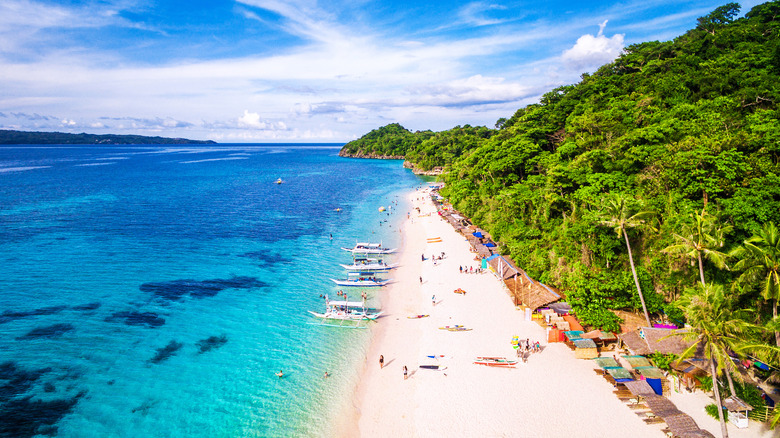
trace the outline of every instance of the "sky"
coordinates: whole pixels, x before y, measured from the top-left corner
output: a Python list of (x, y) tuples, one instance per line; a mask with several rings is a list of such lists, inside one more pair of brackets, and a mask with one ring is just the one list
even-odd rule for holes
[[(123, 0), (73, 1), (1, 0), (0, 5), (0, 129), (103, 134), (130, 134), (212, 140), (222, 143), (347, 142), (388, 123), (399, 123), (409, 130), (445, 130), (460, 125), (494, 127), (497, 120), (539, 100), (540, 96), (556, 87), (580, 82), (581, 75), (615, 59), (628, 44), (671, 40), (696, 26), (696, 19), (729, 2), (696, 0), (485, 1), (353, 0), (319, 2), (315, 0)], [(762, 1), (742, 1), (742, 15)]]

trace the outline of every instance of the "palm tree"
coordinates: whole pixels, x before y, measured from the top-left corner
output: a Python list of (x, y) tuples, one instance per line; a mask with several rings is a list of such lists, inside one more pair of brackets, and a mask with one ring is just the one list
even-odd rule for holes
[(700, 214), (692, 214), (693, 223), (684, 225), (680, 234), (673, 234), (678, 243), (669, 246), (662, 251), (671, 254), (684, 255), (698, 261), (700, 279), (702, 286), (706, 286), (704, 275), (703, 258), (707, 259), (720, 269), (727, 268), (725, 261), (728, 255), (718, 250), (724, 246), (725, 235), (732, 231), (732, 225), (719, 225), (716, 217), (708, 214), (705, 207)]
[[(768, 223), (763, 225), (759, 232), (744, 242), (743, 246), (736, 248), (730, 255), (739, 258), (733, 269), (743, 271), (737, 280), (737, 284), (749, 286), (753, 284), (760, 284), (762, 297), (767, 301), (771, 300), (773, 305), (773, 317), (777, 320), (778, 312), (778, 300), (780, 300), (780, 233), (774, 223)], [(775, 331), (775, 344), (780, 347), (780, 332)]]
[(648, 326), (652, 326), (636, 271), (629, 239), (627, 233), (627, 228), (636, 228), (644, 225), (646, 219), (653, 215), (653, 212), (645, 210), (634, 212), (630, 207), (627, 198), (621, 194), (617, 194), (602, 202), (602, 207), (600, 225), (612, 227), (619, 237), (624, 237), (627, 248), (630, 264), (634, 280)]
[(735, 310), (733, 301), (722, 285), (710, 284), (689, 290), (680, 299), (677, 305), (684, 312), (690, 327), (678, 331), (674, 333), (693, 343), (680, 355), (678, 361), (688, 358), (700, 351), (710, 363), (710, 370), (713, 381), (713, 389), (720, 420), (722, 436), (726, 438), (728, 434), (722, 408), (722, 402), (718, 382), (718, 375), (723, 374), (728, 378), (731, 393), (735, 395), (731, 374), (735, 367), (730, 352), (742, 358), (747, 353), (760, 355), (777, 354), (778, 348), (752, 341), (767, 330), (763, 327), (746, 321), (748, 310)]

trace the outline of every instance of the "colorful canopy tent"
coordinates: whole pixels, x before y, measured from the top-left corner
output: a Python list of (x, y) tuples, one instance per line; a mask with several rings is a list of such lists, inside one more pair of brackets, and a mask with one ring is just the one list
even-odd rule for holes
[(556, 303), (551, 303), (548, 307), (554, 311), (559, 315), (565, 315), (571, 312), (572, 308), (570, 307), (572, 306), (565, 302), (560, 302)]
[(637, 370), (645, 368), (654, 368), (654, 366), (650, 363), (648, 359), (643, 356), (636, 355), (632, 356), (622, 356), (629, 364), (633, 369)]
[(582, 339), (582, 336), (581, 336), (584, 332), (581, 330), (575, 330), (571, 331), (565, 331), (564, 333), (568, 341), (571, 342)]
[(613, 368), (622, 368), (618, 362), (612, 357), (597, 357), (593, 359), (601, 368), (605, 370)]
[(643, 376), (646, 381), (653, 389), (655, 393), (659, 395), (663, 395), (663, 386), (662, 381), (665, 376), (664, 375), (663, 371), (655, 367), (643, 367), (637, 371)]
[(478, 231), (471, 234), (474, 235), (472, 236), (479, 238), (477, 239), (482, 239), (484, 237), (482, 233)]
[(569, 323), (569, 326), (570, 330), (581, 331), (584, 333), (584, 329), (577, 319), (574, 316), (570, 315), (564, 315), (563, 317), (565, 321)]
[(611, 368), (606, 370), (613, 379), (617, 382), (627, 382), (635, 380), (630, 372), (624, 368)]

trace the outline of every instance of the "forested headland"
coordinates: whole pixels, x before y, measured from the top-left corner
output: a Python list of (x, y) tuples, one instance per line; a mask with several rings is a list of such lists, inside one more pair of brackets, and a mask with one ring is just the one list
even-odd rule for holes
[(620, 320), (609, 308), (647, 313), (651, 320), (691, 321), (691, 313), (685, 313), (685, 298), (722, 288), (718, 299), (732, 309), (748, 310), (744, 320), (762, 327), (760, 336), (768, 343), (775, 344), (773, 319), (780, 294), (780, 234), (774, 225), (780, 222), (780, 1), (759, 4), (739, 19), (740, 5), (731, 2), (698, 19), (694, 28), (671, 41), (654, 41), (628, 46), (620, 57), (591, 74), (583, 74), (579, 83), (550, 90), (540, 100), (497, 122), (495, 128), (460, 126), (441, 132), (410, 132), (398, 124), (384, 126), (344, 146), (342, 156), (402, 157), (422, 170), (443, 166), (444, 197), (499, 241), (501, 251), (534, 277), (561, 290), (584, 324), (615, 330)]
[(149, 144), (216, 144), (216, 142), (210, 140), (204, 141), (179, 138), (170, 138), (154, 136), (126, 135), (105, 134), (105, 135), (88, 134), (84, 133), (76, 134), (57, 132), (39, 132), (8, 130), (0, 130), (0, 144), (71, 144), (86, 145), (91, 144), (114, 145)]

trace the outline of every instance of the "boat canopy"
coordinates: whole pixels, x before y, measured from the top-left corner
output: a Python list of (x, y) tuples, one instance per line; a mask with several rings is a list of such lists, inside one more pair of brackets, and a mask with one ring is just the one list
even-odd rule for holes
[(338, 307), (342, 306), (347, 307), (360, 307), (360, 308), (364, 307), (364, 303), (363, 302), (347, 301), (328, 301), (328, 305), (331, 306)]

